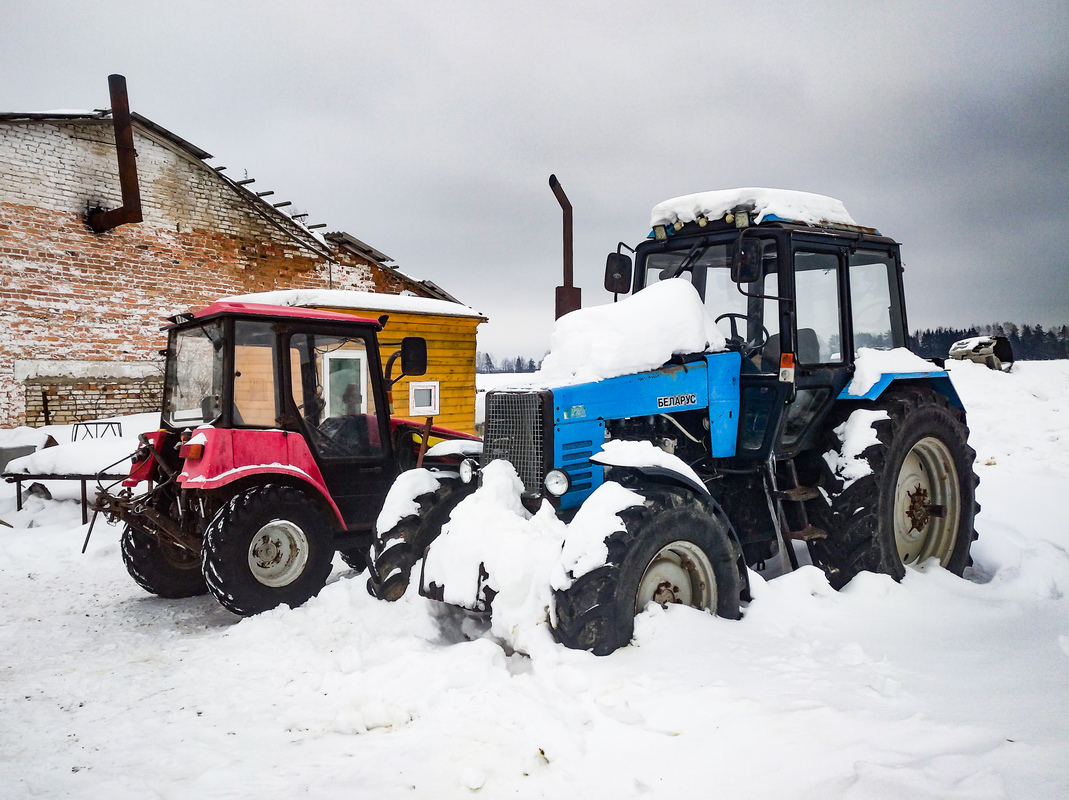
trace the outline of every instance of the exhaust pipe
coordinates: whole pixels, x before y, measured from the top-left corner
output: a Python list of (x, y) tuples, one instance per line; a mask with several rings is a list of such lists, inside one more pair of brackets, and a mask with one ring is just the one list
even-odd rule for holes
[(563, 189), (554, 174), (549, 177), (549, 184), (563, 211), (563, 285), (556, 287), (555, 296), (555, 320), (570, 312), (581, 308), (581, 289), (573, 286), (572, 212), (572, 207)]
[(94, 207), (87, 212), (87, 223), (98, 234), (127, 223), (139, 223), (143, 220), (130, 113), (126, 82), (124, 76), (113, 73), (108, 78), (122, 202), (121, 208), (109, 210)]

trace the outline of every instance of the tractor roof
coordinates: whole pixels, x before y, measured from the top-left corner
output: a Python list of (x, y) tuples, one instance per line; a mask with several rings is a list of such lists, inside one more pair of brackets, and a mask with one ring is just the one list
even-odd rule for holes
[(380, 330), (382, 325), (377, 320), (359, 317), (350, 314), (309, 308), (292, 307), (260, 303), (237, 302), (222, 299), (190, 315), (179, 315), (174, 321), (187, 321), (193, 319), (202, 319), (223, 314), (234, 314), (276, 317), (310, 320), (368, 324)]
[(721, 221), (728, 215), (744, 212), (750, 215), (754, 224), (765, 222), (784, 222), (839, 229), (846, 229), (875, 233), (874, 229), (860, 227), (850, 215), (841, 201), (827, 196), (791, 190), (747, 187), (743, 188), (704, 192), (677, 197), (657, 204), (651, 212), (651, 227), (682, 225), (695, 222), (703, 226), (707, 223)]

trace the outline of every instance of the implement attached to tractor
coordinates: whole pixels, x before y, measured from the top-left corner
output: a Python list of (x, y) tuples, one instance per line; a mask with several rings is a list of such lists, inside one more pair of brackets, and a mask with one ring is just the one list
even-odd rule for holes
[[(689, 604), (731, 619), (740, 617), (740, 600), (747, 599), (747, 566), (760, 570), (775, 557), (788, 569), (798, 565), (792, 542), (804, 542), (812, 560), (838, 589), (863, 569), (902, 578), (906, 566), (933, 558), (959, 576), (968, 563), (975, 514), (973, 452), (968, 444), (964, 410), (946, 372), (909, 352), (899, 244), (871, 228), (857, 226), (838, 200), (798, 192), (746, 189), (689, 195), (654, 207), (650, 236), (629, 255), (609, 254), (604, 287), (615, 294), (639, 293), (663, 281), (688, 281), (712, 316), (731, 329), (725, 351), (678, 354), (659, 369), (555, 388), (493, 391), (486, 398), (485, 446), (481, 461), (467, 460), (456, 477), (440, 476), (440, 489), (419, 499), (422, 511), (375, 535), (369, 586), (380, 598), (397, 599), (408, 584), (413, 564), (437, 538), (452, 509), (478, 486), (480, 470), (497, 458), (511, 461), (524, 485), (523, 504), (533, 512), (547, 499), (566, 522), (604, 482), (615, 482), (642, 497), (641, 505), (620, 512), (621, 528), (606, 539), (607, 558), (554, 592), (553, 627), (559, 642), (605, 654), (631, 641), (634, 615), (649, 602)], [(677, 459), (614, 460), (599, 452), (609, 440), (646, 442)], [(492, 602), (492, 591), (468, 605), (483, 610)], [(442, 588), (430, 582), (420, 590), (440, 599)]]

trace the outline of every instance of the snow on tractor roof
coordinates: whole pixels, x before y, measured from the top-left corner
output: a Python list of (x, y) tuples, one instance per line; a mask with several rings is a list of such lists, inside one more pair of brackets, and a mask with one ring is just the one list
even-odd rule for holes
[(235, 302), (260, 303), (294, 307), (364, 309), (380, 310), (388, 312), (442, 315), (486, 319), (482, 314), (462, 304), (441, 300), (414, 296), (344, 290), (307, 290), (299, 289), (271, 291), (225, 298), (226, 301)]
[(746, 187), (690, 194), (664, 201), (653, 207), (651, 214), (651, 227), (693, 222), (703, 218), (711, 221), (721, 219), (727, 214), (741, 207), (748, 209), (755, 223), (774, 220), (788, 221), (811, 225), (841, 225), (858, 227), (840, 200), (822, 195), (792, 190)]

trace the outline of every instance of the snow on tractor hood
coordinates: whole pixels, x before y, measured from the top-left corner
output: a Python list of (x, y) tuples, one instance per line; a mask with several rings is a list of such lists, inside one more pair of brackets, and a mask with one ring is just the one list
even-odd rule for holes
[(697, 193), (666, 200), (656, 205), (651, 211), (651, 227), (693, 222), (701, 219), (718, 220), (739, 207), (748, 208), (755, 223), (773, 219), (816, 225), (824, 224), (858, 226), (841, 201), (827, 196), (791, 190), (747, 187)]
[(594, 381), (647, 371), (664, 365), (673, 355), (721, 351), (725, 349), (725, 337), (710, 318), (696, 289), (687, 280), (671, 279), (653, 285), (616, 303), (579, 309), (558, 319), (551, 339), (551, 348), (533, 382), (549, 386)]

